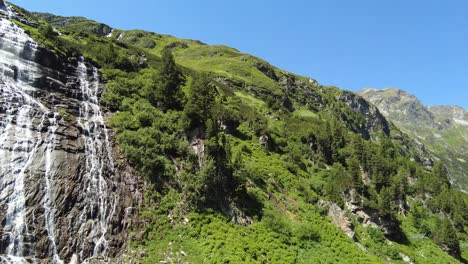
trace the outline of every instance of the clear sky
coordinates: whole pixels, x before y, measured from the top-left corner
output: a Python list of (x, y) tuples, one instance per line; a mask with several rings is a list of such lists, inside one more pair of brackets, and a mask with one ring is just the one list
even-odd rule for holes
[(212, 0), (135, 0), (131, 1), (107, 0), (10, 0), (14, 3), (32, 11), (41, 11), (67, 16), (84, 16), (121, 29), (143, 29), (184, 38), (197, 39), (210, 44), (224, 44), (262, 58), (283, 69), (317, 79), (321, 83), (355, 91), (367, 87), (380, 88), (397, 87), (416, 95), (427, 105), (438, 104), (456, 104), (468, 109), (468, 0), (462, 0), (298, 0), (281, 1), (277, 0), (238, 0), (234, 1)]

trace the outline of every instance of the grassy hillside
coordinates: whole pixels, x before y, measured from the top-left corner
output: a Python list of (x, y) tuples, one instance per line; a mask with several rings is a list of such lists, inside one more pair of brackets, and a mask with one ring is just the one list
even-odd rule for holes
[(357, 96), (334, 87), (323, 86), (310, 79), (282, 71), (262, 60), (225, 46), (209, 46), (200, 42), (136, 30), (128, 31), (113, 29), (110, 36), (95, 31), (96, 22), (40, 15), (57, 26), (62, 35), (50, 33), (44, 21), (37, 28), (24, 26), (42, 44), (71, 59), (81, 54), (99, 66), (106, 84), (103, 102), (111, 112), (110, 124), (116, 132), (121, 151), (147, 181), (146, 204), (140, 211), (143, 230), (136, 229), (132, 239), (130, 256), (144, 263), (169, 262), (214, 263), (457, 263), (468, 257), (465, 248), (460, 246), (467, 238), (468, 203), (466, 196), (451, 187), (439, 162), (432, 168), (423, 166), (421, 157), (424, 153), (407, 136), (388, 124), (378, 111)]

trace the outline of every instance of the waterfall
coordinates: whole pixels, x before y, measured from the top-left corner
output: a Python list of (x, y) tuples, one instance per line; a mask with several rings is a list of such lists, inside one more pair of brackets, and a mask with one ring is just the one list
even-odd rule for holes
[[(66, 258), (71, 257), (81, 263), (91, 262), (93, 258), (105, 259), (112, 253), (111, 237), (112, 233), (111, 222), (116, 211), (117, 199), (111, 143), (99, 102), (101, 87), (97, 68), (86, 66), (83, 57), (78, 60), (76, 75), (70, 72), (71, 89), (79, 88), (80, 98), (65, 99), (73, 107), (79, 107), (79, 115), (75, 122), (64, 122), (63, 127), (57, 108), (51, 98), (55, 98), (53, 92), (40, 91), (32, 85), (37, 80), (48, 80), (49, 76), (43, 76), (44, 72), (51, 71), (34, 62), (38, 45), (19, 27), (4, 17), (14, 15), (12, 9), (5, 5), (0, 9), (0, 224), (0, 263), (22, 263), (41, 262), (36, 255), (40, 253), (47, 263), (62, 264)], [(77, 152), (70, 153), (63, 150), (69, 139), (64, 133), (64, 129), (73, 129), (77, 125), (80, 129), (73, 144), (82, 143), (84, 153), (79, 152), (80, 148), (76, 147)], [(72, 191), (80, 190), (73, 198), (67, 195), (67, 186), (58, 186), (69, 181), (73, 181)], [(64, 165), (75, 168), (79, 176), (64, 174), (61, 170)], [(72, 212), (64, 211), (63, 199), (69, 199), (74, 202)], [(75, 164), (67, 164), (66, 155), (73, 157)], [(68, 231), (74, 233), (64, 238), (58, 235)], [(76, 164), (82, 160), (83, 164)]]
[(2, 0), (1, 2), (0, 0), (0, 12), (1, 12), (8, 16), (8, 17), (12, 17), (14, 14), (12, 9), (6, 2)]
[[(25, 263), (24, 257), (33, 255), (31, 244), (33, 239), (26, 221), (26, 206), (25, 183), (31, 165), (42, 141), (40, 130), (44, 124), (46, 107), (31, 96), (30, 92), (34, 89), (27, 83), (38, 73), (30, 70), (37, 45), (24, 31), (7, 19), (0, 18), (0, 32), (2, 36), (0, 43), (0, 71), (1, 75), (0, 84), (1, 97), (0, 118), (0, 203), (6, 206), (6, 212), (4, 216), (3, 239), (7, 244), (5, 251), (6, 257), (0, 257), (6, 263)], [(11, 15), (11, 8), (5, 6), (9, 16)], [(40, 120), (39, 124), (34, 124), (34, 120)]]
[(45, 227), (47, 231), (49, 240), (51, 244), (51, 249), (53, 257), (53, 263), (58, 264), (62, 264), (63, 262), (60, 258), (57, 251), (57, 245), (55, 235), (55, 209), (53, 205), (54, 198), (52, 190), (53, 186), (53, 172), (52, 168), (54, 155), (54, 147), (56, 136), (56, 131), (58, 127), (57, 121), (57, 117), (58, 113), (54, 112), (50, 112), (48, 115), (49, 122), (49, 126), (46, 139), (45, 160), (45, 183), (46, 189), (43, 204), (44, 209)]
[(29, 233), (25, 218), (25, 195), (24, 188), (25, 176), (41, 141), (40, 134), (33, 133), (32, 120), (32, 108), (27, 100), (26, 104), (21, 107), (16, 114), (16, 124), (13, 129), (9, 129), (3, 133), (8, 135), (4, 138), (15, 141), (12, 150), (5, 154), (7, 164), (3, 164), (2, 170), (5, 174), (3, 178), (2, 191), (7, 190), (9, 194), (8, 201), (8, 207), (6, 215), (6, 223), (4, 228), (9, 234), (9, 244), (7, 248), (7, 255), (23, 257), (26, 253), (25, 244), (28, 240)]
[[(33, 161), (43, 154), (39, 150), (44, 140), (41, 131), (44, 126), (49, 110), (38, 100), (32, 96), (35, 90), (30, 84), (35, 77), (40, 76), (40, 72), (34, 61), (37, 45), (23, 30), (7, 19), (0, 18), (0, 90), (1, 94), (0, 101), (0, 204), (6, 204), (6, 211), (3, 229), (7, 236), (3, 238), (8, 244), (4, 252), (5, 256), (0, 257), (3, 262), (12, 263), (26, 263), (25, 257), (34, 258), (33, 245), (34, 240), (26, 220), (26, 204), (25, 183), (31, 171)], [(51, 203), (50, 182), (50, 164), (56, 123), (53, 116), (48, 120), (51, 125), (46, 141), (47, 145), (47, 150), (45, 154), (45, 174), (46, 196), (44, 200), (45, 218), (45, 225), (54, 255), (54, 263), (61, 263), (56, 251), (55, 238), (53, 222), (53, 207)], [(10, 17), (13, 13), (9, 6), (4, 6)], [(38, 124), (35, 120), (40, 120)]]
[[(84, 141), (85, 151), (85, 170), (84, 174), (85, 188), (84, 193), (85, 207), (80, 217), (80, 223), (81, 225), (79, 233), (80, 237), (92, 237), (93, 251), (91, 256), (107, 256), (109, 249), (108, 233), (111, 219), (114, 214), (116, 197), (110, 190), (105, 178), (105, 171), (113, 172), (113, 164), (111, 154), (111, 146), (109, 140), (108, 132), (106, 128), (99, 104), (99, 97), (100, 89), (99, 76), (96, 68), (92, 67), (92, 76), (88, 76), (88, 69), (81, 57), (78, 66), (78, 70), (82, 99), (80, 107), (80, 114), (77, 121), (83, 130), (82, 136)], [(83, 246), (80, 254), (80, 260), (84, 259)], [(89, 233), (85, 235), (85, 230), (89, 229), (91, 225)]]

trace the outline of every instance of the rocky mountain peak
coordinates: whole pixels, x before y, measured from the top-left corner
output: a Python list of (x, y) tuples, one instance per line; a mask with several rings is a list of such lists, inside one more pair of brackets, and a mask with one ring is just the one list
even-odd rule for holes
[[(468, 181), (466, 171), (468, 171), (468, 164), (465, 157), (468, 152), (468, 113), (464, 108), (457, 106), (443, 105), (445, 106), (431, 106), (425, 107), (418, 98), (402, 90), (393, 88), (383, 90), (371, 89), (364, 89), (357, 93), (372, 103), (391, 121), (417, 141), (422, 143), (428, 147), (429, 152), (442, 161), (448, 168), (452, 183), (463, 189), (467, 189)], [(452, 157), (446, 158), (448, 148)]]
[(429, 106), (428, 109), (430, 111), (438, 118), (452, 121), (457, 124), (465, 126), (468, 126), (468, 111), (463, 108), (459, 106), (443, 105), (445, 106)]
[(367, 100), (377, 106), (382, 113), (396, 122), (412, 122), (416, 121), (429, 124), (433, 122), (434, 116), (421, 102), (417, 97), (405, 91), (395, 88), (389, 88), (381, 90), (373, 89), (365, 89), (358, 92), (358, 94), (362, 96)]

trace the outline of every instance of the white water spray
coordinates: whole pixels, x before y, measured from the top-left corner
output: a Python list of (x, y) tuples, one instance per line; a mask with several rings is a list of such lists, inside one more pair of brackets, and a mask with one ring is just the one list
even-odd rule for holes
[[(0, 204), (6, 205), (5, 222), (2, 231), (6, 234), (2, 239), (8, 243), (1, 253), (6, 255), (0, 257), (1, 263), (27, 263), (26, 258), (34, 260), (33, 244), (34, 240), (26, 219), (26, 199), (25, 186), (32, 169), (32, 164), (38, 155), (42, 155), (39, 151), (43, 141), (41, 130), (47, 118), (46, 114), (49, 110), (37, 100), (33, 96), (35, 89), (29, 84), (37, 77), (42, 75), (38, 66), (34, 61), (38, 45), (19, 27), (7, 19), (0, 18), (0, 132)], [(44, 206), (45, 207), (46, 229), (48, 233), (49, 240), (55, 241), (50, 222), (46, 220), (52, 215), (48, 213), (52, 207), (46, 200)], [(14, 11), (6, 5), (1, 7), (0, 13), (12, 16)], [(55, 257), (56, 249), (54, 249), (54, 260), (61, 260)], [(56, 246), (51, 241), (52, 249)], [(49, 180), (46, 176), (46, 187)], [(57, 261), (53, 263), (62, 263)]]
[[(57, 160), (56, 152), (58, 123), (56, 110), (49, 109), (33, 96), (38, 91), (30, 83), (43, 76), (40, 66), (34, 62), (38, 45), (22, 29), (4, 17), (10, 17), (15, 15), (11, 8), (6, 5), (0, 8), (0, 203), (7, 211), (0, 213), (5, 218), (2, 230), (4, 247), (0, 253), (0, 262), (18, 264), (36, 262), (34, 248), (35, 240), (33, 236), (35, 225), (28, 226), (31, 216), (26, 207), (27, 193), (26, 187), (37, 185), (43, 187), (40, 191), (44, 213), (42, 229), (47, 236), (48, 246), (48, 261), (55, 264), (64, 263), (59, 254), (63, 247), (57, 238), (56, 214), (57, 184), (56, 176)], [(85, 263), (94, 257), (108, 257), (111, 231), (110, 224), (115, 212), (116, 200), (113, 171), (112, 149), (102, 113), (99, 105), (100, 87), (98, 72), (96, 68), (87, 67), (81, 57), (77, 71), (82, 97), (80, 104), (80, 114), (77, 122), (81, 128), (84, 145), (84, 158), (82, 190), (80, 194), (80, 203), (84, 205), (79, 217), (79, 227), (78, 234), (72, 234), (77, 237), (76, 253), (79, 257), (78, 262)], [(44, 174), (40, 176), (40, 182), (30, 182), (30, 176), (38, 172)]]
[[(84, 178), (86, 189), (84, 190), (85, 194), (85, 207), (80, 217), (80, 221), (81, 225), (79, 235), (92, 238), (93, 246), (93, 251), (92, 256), (100, 256), (107, 257), (109, 250), (109, 243), (108, 239), (109, 225), (112, 217), (115, 211), (115, 195), (109, 191), (109, 187), (104, 174), (105, 171), (113, 172), (113, 164), (111, 156), (111, 146), (109, 142), (108, 134), (99, 104), (99, 95), (100, 89), (99, 76), (96, 68), (93, 67), (91, 78), (88, 74), (88, 69), (83, 61), (81, 57), (78, 66), (78, 71), (82, 96), (80, 108), (80, 115), (78, 119), (78, 124), (83, 128), (83, 138), (85, 146), (85, 173)], [(84, 234), (85, 230), (90, 224), (91, 228), (89, 234)], [(82, 261), (84, 257), (83, 248), (79, 254)]]
[[(0, 202), (6, 204), (7, 208), (3, 230), (7, 233), (8, 239), (8, 245), (5, 252), (9, 263), (24, 263), (23, 257), (31, 255), (31, 251), (30, 245), (32, 236), (29, 232), (25, 217), (25, 204), (26, 200), (25, 193), (25, 184), (26, 176), (29, 172), (30, 166), (35, 156), (42, 141), (40, 131), (45, 118), (45, 114), (41, 112), (37, 112), (36, 109), (41, 109), (45, 106), (35, 104), (38, 103), (31, 97), (18, 91), (18, 87), (14, 87), (12, 83), (4, 82), (1, 86), (4, 102), (3, 107), (6, 107), (5, 116), (1, 124), (2, 129), (0, 133), (0, 177), (1, 181), (0, 192)], [(37, 126), (32, 123), (35, 118), (41, 120)]]
[(14, 14), (14, 13), (11, 7), (5, 2), (4, 1), (2, 6), (0, 3), (0, 13), (2, 13), (9, 17), (10, 19)]
[[(23, 30), (7, 19), (0, 17), (0, 78), (1, 101), (0, 126), (0, 203), (6, 205), (5, 222), (3, 230), (6, 235), (3, 239), (8, 243), (4, 253), (5, 257), (1, 257), (2, 261), (9, 263), (25, 263), (24, 257), (30, 256), (32, 239), (26, 220), (26, 212), (25, 181), (31, 164), (41, 142), (40, 128), (44, 119), (44, 114), (42, 110), (47, 109), (31, 96), (29, 92), (35, 89), (27, 84), (33, 77), (37, 75), (37, 71), (31, 70), (37, 45)], [(12, 16), (12, 9), (6, 5), (1, 7), (1, 13)], [(33, 120), (41, 120), (40, 124), (34, 124)]]
[(50, 242), (53, 258), (52, 260), (54, 264), (62, 264), (63, 262), (60, 258), (57, 251), (57, 245), (55, 235), (55, 209), (53, 205), (54, 200), (53, 193), (53, 176), (54, 178), (52, 167), (54, 159), (54, 149), (56, 137), (56, 131), (58, 127), (57, 120), (58, 113), (54, 112), (48, 114), (49, 126), (46, 139), (45, 141), (46, 145), (45, 154), (45, 185), (46, 189), (43, 204), (44, 209), (45, 227), (48, 234), (48, 238)]

